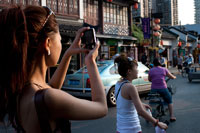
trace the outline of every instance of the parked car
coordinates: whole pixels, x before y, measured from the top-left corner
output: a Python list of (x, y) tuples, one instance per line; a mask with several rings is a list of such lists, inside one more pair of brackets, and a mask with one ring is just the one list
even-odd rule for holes
[[(83, 67), (73, 74), (71, 74), (67, 75), (63, 85), (62, 89), (75, 96), (82, 97), (91, 97), (90, 79), (87, 73), (87, 68), (85, 67)], [(116, 67), (113, 60), (107, 60), (105, 61), (97, 62), (97, 64), (101, 79), (105, 87), (105, 92), (107, 96), (107, 100), (109, 105), (114, 106), (116, 105), (115, 97), (114, 93), (115, 89), (115, 85), (118, 80), (119, 80), (121, 76), (119, 75)], [(137, 88), (139, 93), (145, 93), (150, 91), (151, 84), (152, 83), (148, 81), (148, 74), (149, 68), (148, 68), (140, 62), (138, 62), (138, 78), (132, 81), (132, 82), (136, 87)]]
[(200, 79), (200, 71), (197, 71), (198, 67), (190, 67), (189, 69), (188, 78), (189, 82), (192, 82), (192, 80)]

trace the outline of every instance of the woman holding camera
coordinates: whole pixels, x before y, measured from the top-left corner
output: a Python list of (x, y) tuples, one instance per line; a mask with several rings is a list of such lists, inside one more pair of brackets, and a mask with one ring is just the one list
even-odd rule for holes
[[(100, 78), (95, 60), (98, 54), (99, 44), (96, 44), (95, 48), (89, 51), (80, 47), (81, 41), (81, 37), (84, 31), (88, 30), (88, 28), (83, 28), (78, 31), (74, 40), (70, 47), (66, 51), (57, 69), (51, 79), (49, 83), (46, 83), (46, 74), (47, 68), (56, 65), (61, 53), (61, 37), (59, 31), (58, 23), (57, 23), (53, 12), (49, 7), (29, 6), (24, 9), (18, 6), (6, 9), (3, 9), (0, 13), (0, 60), (5, 64), (0, 66), (0, 71), (1, 75), (0, 82), (0, 117), (2, 122), (8, 113), (9, 120), (15, 129), (19, 132), (37, 133), (38, 132), (55, 132), (59, 131), (64, 132), (70, 132), (70, 125), (68, 120), (84, 120), (100, 118), (106, 115), (107, 111), (107, 107), (106, 98), (103, 85)], [(77, 54), (82, 52), (88, 53), (86, 54), (85, 61), (91, 81), (92, 95), (92, 101), (85, 100), (74, 97), (59, 89), (61, 89), (72, 55)]]

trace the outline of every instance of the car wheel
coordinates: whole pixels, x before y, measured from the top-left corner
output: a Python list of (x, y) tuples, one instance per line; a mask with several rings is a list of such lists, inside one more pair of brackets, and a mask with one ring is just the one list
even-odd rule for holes
[(111, 88), (108, 93), (107, 95), (107, 99), (108, 105), (112, 106), (116, 106), (115, 92), (115, 87), (114, 86), (112, 87)]

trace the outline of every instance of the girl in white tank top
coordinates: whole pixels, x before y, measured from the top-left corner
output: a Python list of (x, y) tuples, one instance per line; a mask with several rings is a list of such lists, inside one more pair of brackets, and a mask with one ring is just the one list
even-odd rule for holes
[(122, 80), (116, 83), (115, 87), (115, 91), (117, 110), (117, 133), (141, 133), (141, 127), (139, 119), (138, 114), (142, 116), (144, 118), (153, 123), (154, 126), (158, 126), (163, 129), (167, 129), (167, 125), (161, 122), (160, 122), (154, 118), (147, 112), (145, 108), (150, 108), (150, 106), (142, 103), (139, 97), (138, 91), (132, 83), (132, 80), (137, 78), (138, 71), (137, 69), (137, 65), (138, 67), (137, 61), (133, 60), (130, 58), (123, 55), (121, 55), (116, 58), (114, 62), (117, 63), (118, 69), (118, 73), (122, 76)]
[(127, 81), (123, 81), (123, 82), (118, 82), (115, 87), (115, 93), (116, 97), (119, 90), (119, 92), (116, 102), (117, 106), (117, 131), (121, 133), (136, 133), (141, 132), (140, 120), (139, 120), (137, 111), (134, 104), (133, 104), (132, 100), (128, 100), (122, 97), (121, 95), (121, 91), (119, 89), (120, 87), (123, 83), (126, 84)]

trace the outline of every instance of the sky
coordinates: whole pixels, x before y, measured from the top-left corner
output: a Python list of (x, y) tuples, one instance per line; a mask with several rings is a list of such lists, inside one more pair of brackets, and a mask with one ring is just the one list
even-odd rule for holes
[(178, 0), (178, 12), (179, 22), (181, 22), (181, 25), (190, 24), (194, 24), (194, 0)]

